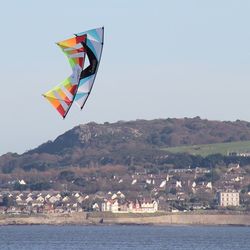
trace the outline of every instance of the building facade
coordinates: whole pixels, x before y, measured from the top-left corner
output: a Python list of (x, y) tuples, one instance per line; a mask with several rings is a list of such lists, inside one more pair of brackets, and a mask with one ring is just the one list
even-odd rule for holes
[(118, 198), (114, 200), (104, 200), (104, 202), (102, 204), (101, 209), (103, 212), (122, 213), (154, 213), (158, 211), (158, 202), (154, 200), (152, 201), (145, 201), (145, 200), (141, 202), (139, 200), (131, 201), (119, 202)]
[(239, 192), (233, 191), (221, 191), (218, 196), (219, 200), (219, 204), (221, 207), (234, 206), (239, 206), (240, 204)]

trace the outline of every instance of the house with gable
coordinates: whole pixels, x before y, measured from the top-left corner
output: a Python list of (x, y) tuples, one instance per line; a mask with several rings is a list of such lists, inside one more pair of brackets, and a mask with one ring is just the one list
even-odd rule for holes
[(103, 203), (101, 205), (101, 211), (107, 212), (118, 213), (153, 213), (157, 211), (158, 211), (158, 202), (144, 199), (142, 202), (137, 199), (134, 201), (130, 201), (122, 199), (105, 199)]

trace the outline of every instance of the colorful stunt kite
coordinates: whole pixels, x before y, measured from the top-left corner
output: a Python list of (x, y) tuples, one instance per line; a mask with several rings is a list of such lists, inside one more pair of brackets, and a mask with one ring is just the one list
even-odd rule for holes
[(72, 69), (72, 74), (61, 83), (43, 95), (53, 106), (60, 114), (64, 118), (65, 118), (74, 101), (82, 110), (86, 102), (92, 89), (97, 72), (101, 57), (103, 45), (104, 37), (104, 27), (90, 30), (84, 32), (76, 34), (75, 33), (75, 37), (56, 43), (62, 50), (67, 57), (69, 61), (70, 65)]

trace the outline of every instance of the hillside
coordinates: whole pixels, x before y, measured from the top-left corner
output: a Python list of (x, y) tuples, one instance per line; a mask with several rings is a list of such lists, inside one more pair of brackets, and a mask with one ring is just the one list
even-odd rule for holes
[(250, 123), (245, 121), (227, 122), (213, 121), (203, 120), (198, 117), (194, 118), (174, 119), (143, 120), (139, 120), (126, 122), (107, 123), (101, 124), (91, 123), (84, 125), (80, 125), (68, 131), (59, 137), (53, 142), (48, 142), (29, 152), (30, 153), (54, 153), (59, 154), (72, 147), (97, 149), (107, 147), (112, 150), (118, 146), (131, 144), (138, 145), (164, 147), (173, 147), (187, 145), (193, 145), (217, 143), (228, 142), (243, 141), (250, 140)]
[(111, 164), (131, 165), (136, 164), (142, 165), (147, 164), (154, 164), (167, 157), (167, 152), (161, 149), (172, 147), (176, 147), (188, 145), (198, 145), (216, 143), (244, 141), (250, 140), (250, 123), (238, 120), (234, 122), (226, 121), (225, 122), (204, 120), (197, 117), (194, 118), (174, 119), (141, 120), (131, 121), (121, 121), (114, 123), (106, 123), (102, 124), (92, 123), (77, 126), (61, 135), (53, 141), (49, 141), (32, 150), (21, 155), (9, 153), (0, 157), (0, 169), (6, 173), (10, 173), (13, 169), (18, 168), (28, 171), (34, 168), (40, 171), (50, 168), (56, 168), (76, 166), (81, 167), (104, 165)]
[(250, 141), (238, 141), (236, 142), (226, 142), (224, 143), (206, 144), (199, 145), (181, 146), (164, 148), (165, 151), (175, 154), (180, 153), (185, 153), (193, 155), (198, 155), (203, 156), (205, 157), (209, 155), (216, 154), (227, 155), (231, 153), (236, 154), (244, 154), (250, 152)]

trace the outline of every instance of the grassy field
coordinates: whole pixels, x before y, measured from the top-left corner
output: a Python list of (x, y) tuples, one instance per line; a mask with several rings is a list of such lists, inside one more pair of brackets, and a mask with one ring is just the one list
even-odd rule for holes
[(169, 147), (163, 149), (165, 150), (172, 153), (187, 153), (195, 155), (207, 156), (207, 155), (219, 153), (219, 154), (226, 155), (231, 152), (235, 152), (239, 153), (250, 152), (250, 141), (240, 141), (238, 142), (221, 143), (211, 144), (197, 145), (189, 146)]

